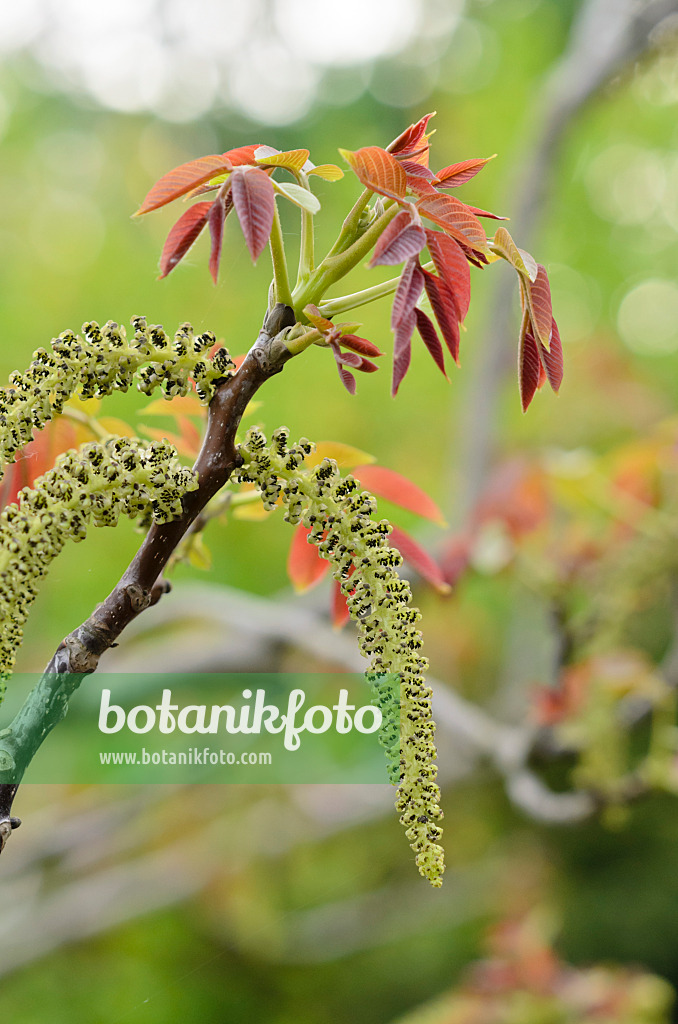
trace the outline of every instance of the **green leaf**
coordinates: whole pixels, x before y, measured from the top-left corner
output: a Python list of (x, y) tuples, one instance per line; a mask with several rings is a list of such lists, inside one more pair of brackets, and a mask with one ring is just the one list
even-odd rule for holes
[(307, 175), (316, 175), (327, 181), (332, 182), (339, 180), (344, 177), (344, 172), (337, 166), (333, 164), (323, 164), (306, 170)]
[(271, 179), (274, 188), (277, 193), (282, 195), (296, 205), (301, 208), (312, 214), (317, 213), (320, 209), (320, 203), (316, 196), (308, 190), (296, 184), (287, 182), (281, 183)]
[(516, 270), (532, 282), (536, 281), (538, 270), (537, 263), (531, 255), (525, 251), (518, 248), (506, 228), (501, 227), (496, 230), (493, 242), (489, 245), (489, 249), (513, 265)]
[[(258, 165), (281, 167), (294, 171), (301, 171), (309, 157), (309, 151), (305, 149), (300, 149), (283, 152), (261, 152), (260, 156), (260, 150), (255, 151), (255, 159)], [(267, 150), (269, 147), (261, 147), (262, 150)]]

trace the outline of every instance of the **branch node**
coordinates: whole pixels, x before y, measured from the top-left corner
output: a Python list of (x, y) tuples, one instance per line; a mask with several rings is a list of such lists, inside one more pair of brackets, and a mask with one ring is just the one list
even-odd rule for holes
[(151, 593), (136, 583), (130, 583), (124, 588), (131, 605), (132, 610), (137, 614), (145, 610), (151, 603)]

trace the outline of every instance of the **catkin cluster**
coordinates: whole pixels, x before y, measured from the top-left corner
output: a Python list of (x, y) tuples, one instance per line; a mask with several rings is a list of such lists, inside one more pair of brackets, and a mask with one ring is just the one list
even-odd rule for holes
[[(416, 625), (421, 613), (410, 605), (410, 585), (396, 574), (402, 556), (388, 545), (390, 523), (373, 519), (376, 508), (375, 498), (362, 490), (353, 476), (342, 477), (334, 460), (325, 459), (312, 469), (303, 465), (314, 446), (304, 439), (290, 446), (287, 428), (276, 429), (269, 444), (260, 430), (251, 428), (239, 450), (244, 462), (238, 472), (240, 480), (257, 484), (266, 508), (274, 509), (280, 499), (285, 507), (285, 520), (293, 524), (301, 522), (309, 529), (309, 542), (316, 545), (321, 556), (331, 562), (353, 619), (357, 621), (361, 652), (372, 659), (367, 676), (383, 714), (382, 741), (389, 758), (392, 781), (399, 786), (396, 806), (414, 852), (420, 873), (436, 887), (442, 885), (443, 851), (438, 842), (442, 833), (435, 760), (434, 727), (431, 708), (432, 690), (424, 683), (428, 662), (421, 654), (422, 637)], [(394, 696), (393, 678), (400, 682)]]
[(92, 443), (60, 456), (51, 470), (37, 480), (34, 486), (20, 491), (18, 503), (7, 506), (0, 516), (0, 701), (12, 669), (29, 609), (38, 592), (40, 581), (68, 540), (80, 541), (86, 536), (87, 526), (115, 526), (120, 515), (132, 518), (150, 513), (158, 524), (174, 518), (182, 513), (181, 496), (198, 486), (193, 471), (181, 465), (172, 446), (165, 442), (144, 443), (136, 439), (112, 438), (102, 444)]
[(211, 331), (195, 336), (191, 324), (183, 323), (171, 340), (161, 326), (147, 326), (144, 316), (132, 319), (133, 335), (129, 340), (125, 328), (111, 321), (101, 327), (94, 321), (83, 324), (83, 336), (66, 331), (52, 341), (51, 350), (37, 349), (28, 370), (11, 374), (9, 386), (0, 389), (0, 473), (5, 463), (13, 462), (17, 452), (32, 439), (33, 430), (42, 428), (55, 415), (61, 412), (66, 401), (77, 394), (84, 398), (109, 395), (113, 390), (128, 390), (136, 374), (139, 389), (149, 395), (156, 386), (161, 386), (167, 399), (188, 393), (191, 378), (203, 403), (208, 403), (217, 384), (229, 376), (234, 365), (226, 349), (221, 348), (210, 358), (208, 354), (216, 341)]

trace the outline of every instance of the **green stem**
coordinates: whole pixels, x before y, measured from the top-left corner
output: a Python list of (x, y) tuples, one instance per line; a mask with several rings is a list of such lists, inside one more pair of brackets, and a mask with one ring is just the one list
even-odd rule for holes
[(297, 337), (285, 342), (287, 348), (292, 355), (297, 355), (308, 348), (312, 345), (321, 342), (323, 337), (321, 333), (316, 329), (312, 329), (302, 334)]
[[(301, 209), (301, 239), (297, 285), (309, 278), (314, 269), (314, 226), (313, 215), (307, 210)], [(301, 171), (297, 176), (300, 186), (310, 190), (308, 176)]]
[(273, 226), (269, 240), (269, 244), (272, 260), (276, 301), (292, 307), (292, 295), (289, 282), (289, 278), (279, 214), (276, 202), (274, 210)]
[(332, 257), (342, 252), (356, 240), (360, 219), (370, 200), (374, 193), (369, 189), (365, 189), (354, 205), (343, 223), (341, 231), (336, 241), (328, 254), (327, 258)]
[(336, 255), (326, 257), (319, 269), (324, 270), (326, 287), (347, 275), (361, 260), (365, 258), (377, 241), (380, 236), (399, 210), (399, 206), (395, 204), (372, 223), (367, 230), (344, 251)]
[[(320, 304), (319, 309), (323, 316), (330, 317), (341, 314), (379, 299), (395, 291), (400, 280), (400, 275), (381, 283), (359, 291), (332, 299)], [(435, 264), (431, 261), (423, 265), (425, 270), (433, 270)]]

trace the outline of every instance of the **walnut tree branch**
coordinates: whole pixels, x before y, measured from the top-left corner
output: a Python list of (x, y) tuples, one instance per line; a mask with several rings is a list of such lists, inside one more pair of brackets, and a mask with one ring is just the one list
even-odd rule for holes
[(113, 591), (80, 626), (62, 640), (40, 679), (11, 724), (0, 736), (0, 853), (12, 831), (21, 821), (11, 816), (12, 805), (21, 778), (43, 740), (66, 713), (70, 697), (86, 675), (95, 671), (102, 654), (112, 646), (128, 624), (157, 600), (167, 588), (161, 576), (172, 554), (186, 532), (208, 502), (227, 482), (238, 463), (235, 436), (245, 409), (261, 385), (280, 371), (291, 356), (279, 333), (295, 324), (295, 314), (289, 306), (278, 303), (267, 313), (262, 330), (236, 374), (219, 384), (210, 403), (206, 431), (194, 468), (198, 479), (198, 488), (184, 495), (182, 515), (168, 523), (152, 525), (137, 553)]

